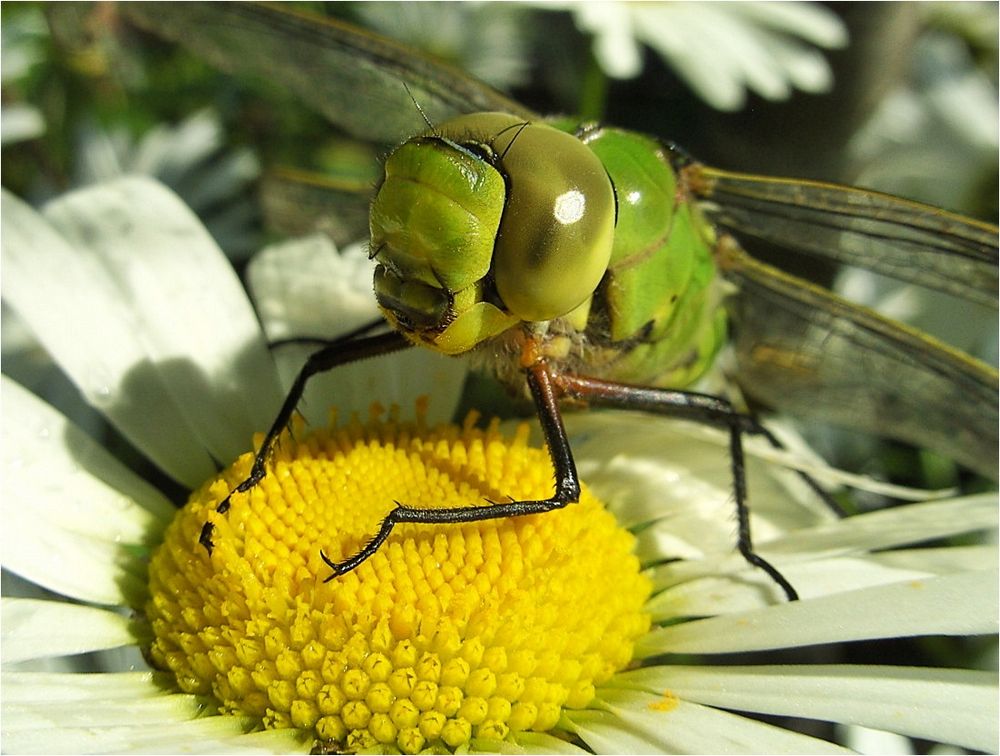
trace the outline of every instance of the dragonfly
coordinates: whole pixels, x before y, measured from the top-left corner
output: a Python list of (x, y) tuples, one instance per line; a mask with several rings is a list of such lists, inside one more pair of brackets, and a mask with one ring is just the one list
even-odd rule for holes
[[(267, 5), (142, 3), (123, 8), (140, 25), (180, 43), (230, 73), (257, 75), (278, 83), (353, 137), (394, 146), (371, 205), (370, 228), (376, 299), (391, 329), (365, 327), (321, 348), (306, 361), (257, 455), (250, 476), (217, 506), (227, 512), (234, 494), (248, 491), (265, 476), (269, 453), (290, 421), (308, 380), (316, 374), (363, 358), (415, 347), (471, 356), (478, 367), (533, 402), (555, 470), (555, 492), (548, 500), (497, 502), (449, 510), (396, 505), (365, 547), (343, 563), (324, 559), (336, 577), (361, 565), (401, 522), (450, 523), (548, 512), (576, 501), (581, 488), (560, 411), (569, 405), (628, 408), (700, 420), (728, 430), (737, 511), (739, 551), (794, 599), (796, 591), (775, 568), (754, 552), (748, 525), (742, 436), (769, 433), (727, 399), (687, 389), (709, 368), (723, 344), (732, 344), (740, 389), (761, 404), (799, 417), (830, 422), (936, 451), (981, 474), (997, 478), (998, 376), (996, 369), (944, 343), (750, 256), (739, 241), (749, 236), (834, 263), (851, 265), (997, 308), (998, 227), (922, 204), (868, 190), (822, 182), (751, 175), (707, 167), (659, 139), (597, 123), (545, 118), (458, 69), (352, 25)], [(212, 526), (206, 523), (200, 543), (212, 551)]]

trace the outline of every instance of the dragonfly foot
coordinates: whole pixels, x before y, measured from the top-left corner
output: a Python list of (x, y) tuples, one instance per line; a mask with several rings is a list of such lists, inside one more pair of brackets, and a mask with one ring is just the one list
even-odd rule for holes
[(207, 551), (209, 555), (211, 555), (214, 547), (212, 536), (215, 526), (209, 522), (205, 522), (199, 536), (199, 542)]
[[(225, 514), (231, 507), (231, 498), (234, 493), (242, 493), (256, 485), (262, 476), (255, 478), (253, 474), (245, 480), (228, 494), (216, 507), (215, 511), (220, 514)], [(199, 535), (198, 542), (205, 548), (210, 556), (214, 548), (214, 544), (212, 538), (215, 526), (210, 522), (205, 522)]]
[(345, 573), (341, 569), (340, 564), (333, 561), (320, 549), (319, 554), (324, 563), (334, 572), (323, 580), (324, 583), (329, 582), (335, 578)]
[(798, 593), (788, 580), (772, 565), (766, 560), (754, 552), (741, 547), (740, 551), (745, 560), (752, 565), (766, 572), (771, 579), (785, 592), (788, 601), (799, 601)]
[(380, 547), (388, 537), (395, 524), (403, 519), (399, 514), (413, 511), (396, 501), (396, 508), (389, 513), (382, 522), (378, 532), (361, 550), (351, 557), (338, 563), (331, 560), (320, 550), (320, 555), (324, 562), (333, 570), (333, 574), (326, 578), (323, 582), (328, 582), (333, 579), (353, 570), (377, 552)]

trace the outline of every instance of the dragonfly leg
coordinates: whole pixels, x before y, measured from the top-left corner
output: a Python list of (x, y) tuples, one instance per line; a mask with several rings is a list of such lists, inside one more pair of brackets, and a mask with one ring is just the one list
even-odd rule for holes
[[(756, 420), (735, 410), (730, 402), (720, 397), (692, 392), (636, 386), (568, 374), (555, 374), (553, 380), (560, 395), (593, 404), (630, 409), (639, 409), (659, 414), (685, 418), (720, 426), (728, 430), (731, 463), (738, 528), (738, 550), (747, 562), (763, 571), (783, 590), (790, 601), (798, 600), (797, 591), (777, 569), (753, 550), (747, 503), (747, 490), (742, 437), (744, 433), (757, 433), (764, 430)], [(778, 442), (765, 431), (765, 435)]]
[[(249, 476), (232, 490), (216, 507), (217, 513), (225, 513), (230, 509), (232, 496), (250, 490), (266, 476), (266, 465), (281, 434), (289, 424), (308, 382), (313, 376), (350, 363), (400, 350), (413, 345), (397, 332), (393, 332), (362, 338), (351, 338), (357, 333), (364, 332), (360, 329), (342, 338), (332, 341), (309, 357), (297, 375), (278, 413), (266, 434), (262, 444), (255, 457)], [(214, 527), (211, 523), (205, 522), (198, 541), (210, 554), (214, 546), (211, 538)]]
[[(839, 518), (848, 517), (847, 513), (834, 497), (818, 484), (814, 478), (804, 471), (796, 470), (798, 476), (828, 508)], [(770, 430), (765, 427), (752, 415), (740, 414), (744, 423), (743, 432), (755, 435), (760, 435), (776, 450), (785, 451), (786, 447)]]
[(374, 331), (381, 328), (388, 328), (388, 324), (384, 318), (380, 317), (367, 322), (352, 330), (333, 338), (317, 336), (300, 336), (277, 339), (267, 344), (271, 350), (291, 345), (309, 345), (321, 348), (337, 346), (342, 349), (349, 348), (349, 344), (363, 336), (369, 335)]
[(410, 507), (398, 502), (383, 520), (377, 533), (360, 551), (344, 561), (335, 562), (321, 552), (321, 556), (333, 572), (324, 582), (353, 570), (374, 554), (389, 536), (394, 526), (401, 523), (451, 524), (545, 513), (579, 501), (580, 485), (575, 465), (558, 406), (558, 393), (548, 366), (541, 361), (526, 368), (528, 386), (533, 398), (555, 472), (556, 486), (552, 497), (544, 500), (499, 502), (478, 506), (434, 509)]

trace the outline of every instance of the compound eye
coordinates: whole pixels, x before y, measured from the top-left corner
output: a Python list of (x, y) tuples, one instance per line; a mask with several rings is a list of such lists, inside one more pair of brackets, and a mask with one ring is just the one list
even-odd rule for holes
[(613, 244), (615, 217), (614, 191), (603, 165), (593, 152), (573, 136), (541, 124), (532, 124), (521, 130), (505, 150), (498, 149), (508, 185), (508, 195), (496, 247), (493, 270), (497, 290), (504, 304), (516, 316), (527, 321), (545, 321), (567, 314), (593, 294), (607, 269)]

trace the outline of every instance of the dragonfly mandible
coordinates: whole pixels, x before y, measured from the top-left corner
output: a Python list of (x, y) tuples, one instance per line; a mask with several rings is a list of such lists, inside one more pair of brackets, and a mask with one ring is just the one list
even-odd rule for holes
[[(625, 407), (703, 419), (729, 430), (740, 517), (740, 551), (794, 596), (794, 588), (753, 552), (745, 517), (741, 436), (764, 429), (723, 399), (682, 390), (703, 373), (724, 341), (732, 338), (742, 390), (764, 404), (803, 417), (820, 419), (933, 449), (986, 476), (997, 478), (997, 370), (939, 341), (750, 257), (737, 240), (744, 234), (838, 263), (847, 263), (996, 308), (997, 304), (997, 227), (878, 192), (813, 181), (769, 178), (709, 168), (651, 137), (599, 125), (546, 119), (458, 70), (359, 28), (265, 5), (158, 3), (129, 5), (125, 11), (154, 32), (177, 40), (226, 70), (259, 75), (277, 81), (354, 136), (395, 145), (370, 216), (376, 296), (393, 329), (326, 346), (306, 363), (260, 450), (251, 477), (235, 490), (246, 491), (265, 475), (269, 449), (288, 423), (310, 375), (360, 358), (419, 345), (451, 354), (472, 353), (479, 366), (534, 402), (556, 471), (555, 495), (546, 501), (501, 503), (446, 511), (397, 506), (361, 553), (331, 567), (335, 576), (355, 567), (377, 549), (397, 522), (451, 522), (543, 512), (573, 502), (580, 488), (559, 411), (562, 403)], [(406, 194), (415, 182), (424, 186), (423, 197)], [(211, 528), (206, 524), (201, 543), (211, 549)], [(432, 230), (445, 228), (447, 238), (430, 239)]]

